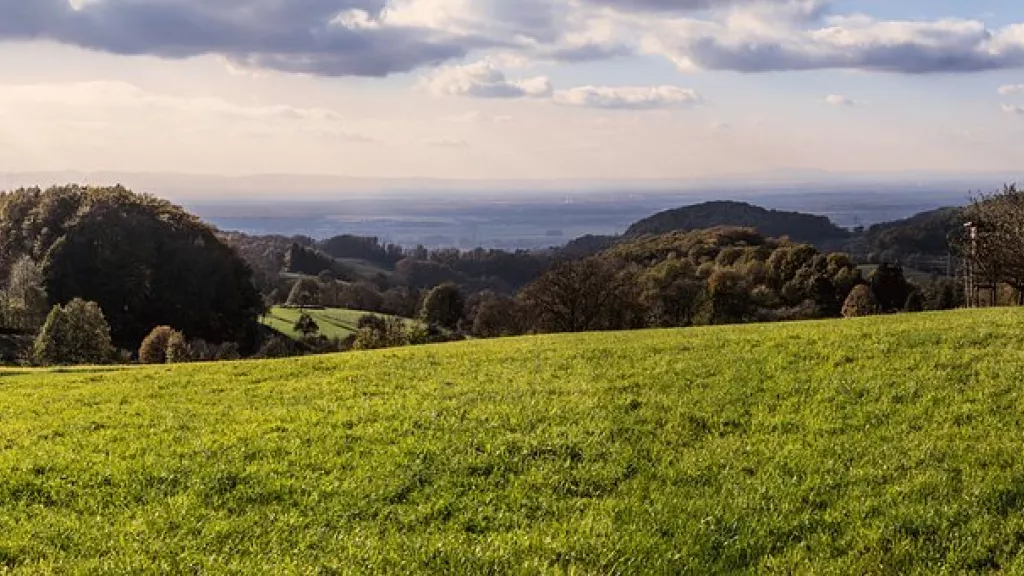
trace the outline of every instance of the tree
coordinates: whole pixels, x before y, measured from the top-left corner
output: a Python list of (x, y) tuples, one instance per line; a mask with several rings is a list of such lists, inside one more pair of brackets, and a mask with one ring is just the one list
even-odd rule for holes
[(420, 313), (420, 319), (428, 324), (435, 324), (453, 330), (457, 329), (464, 313), (465, 300), (457, 286), (451, 283), (445, 283), (429, 291), (424, 300)]
[(6, 289), (0, 292), (0, 326), (35, 334), (44, 322), (48, 311), (47, 295), (44, 284), (45, 280), (41, 268), (28, 256), (22, 256), (12, 267)]
[(315, 321), (308, 313), (302, 313), (294, 326), (294, 330), (299, 333), (305, 338), (310, 338), (319, 333), (320, 329), (319, 325)]
[(912, 313), (916, 313), (924, 311), (925, 302), (922, 293), (917, 290), (912, 291), (905, 304), (904, 311)]
[(354, 348), (358, 350), (372, 350), (404, 346), (410, 344), (410, 337), (404, 321), (394, 317), (386, 318), (374, 315), (364, 315), (359, 319)]
[(637, 283), (631, 269), (603, 255), (575, 261), (562, 262), (522, 290), (519, 296), (533, 329), (542, 332), (575, 332), (624, 329), (643, 325), (643, 312), (636, 294)]
[(647, 311), (647, 316), (651, 325), (659, 327), (682, 327), (692, 325), (698, 309), (707, 295), (706, 284), (695, 278), (696, 270), (690, 261), (677, 258), (670, 258), (645, 271), (639, 278), (641, 289), (640, 300)]
[(191, 349), (185, 336), (182, 332), (174, 331), (170, 336), (167, 343), (166, 356), (167, 363), (175, 364), (180, 363), (188, 363), (191, 359)]
[(877, 314), (879, 310), (878, 304), (873, 292), (869, 286), (862, 284), (857, 286), (853, 289), (843, 305), (842, 313), (844, 317), (849, 318), (867, 316)]
[[(172, 341), (179, 339), (183, 343), (185, 342), (184, 335), (169, 326), (158, 326), (151, 331), (142, 342), (139, 349), (139, 363), (144, 364), (161, 364), (172, 362), (170, 358), (170, 350)], [(179, 354), (183, 351), (179, 349), (174, 354)], [(183, 361), (179, 355), (176, 361)]]
[(523, 333), (519, 304), (513, 299), (506, 296), (490, 293), (483, 297), (477, 304), (472, 316), (471, 331), (474, 336), (481, 338), (493, 338), (517, 335)]
[(122, 187), (100, 188), (69, 186), (46, 190), (21, 190), (0, 196), (0, 277), (9, 278), (10, 265), (26, 255), (41, 265), (49, 303), (64, 303), (76, 298), (96, 302), (106, 315), (114, 344), (121, 348), (135, 348), (153, 326), (171, 323), (190, 334), (215, 341), (237, 341), (247, 345), (255, 344), (261, 300), (253, 282), (252, 270), (234, 250), (222, 242), (212, 228), (177, 206), (151, 196), (135, 194)]
[(974, 233), (958, 239), (958, 250), (972, 263), (979, 280), (986, 280), (991, 283), (1002, 282), (1008, 284), (1018, 292), (1018, 304), (1024, 304), (1024, 190), (1015, 185), (1006, 185), (1000, 192), (980, 196), (974, 199), (964, 216), (972, 225)]
[(287, 301), (288, 306), (301, 307), (316, 305), (320, 303), (320, 287), (314, 278), (302, 277), (296, 282), (291, 291)]
[(888, 264), (881, 264), (869, 277), (869, 282), (880, 309), (883, 313), (902, 311), (913, 288), (906, 280), (901, 266)]
[(41, 365), (62, 365), (102, 364), (110, 360), (113, 353), (109, 326), (101, 309), (96, 303), (75, 298), (65, 306), (56, 305), (52, 308), (36, 339), (33, 350), (34, 360)]

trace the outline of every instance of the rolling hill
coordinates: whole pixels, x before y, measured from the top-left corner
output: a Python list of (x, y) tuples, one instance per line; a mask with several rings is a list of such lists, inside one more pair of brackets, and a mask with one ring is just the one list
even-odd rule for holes
[(988, 310), (822, 322), (521, 338), (273, 361), (66, 371), (0, 371), (0, 570), (15, 573), (607, 573), (952, 573), (1024, 570), (1024, 339), (1022, 310)]

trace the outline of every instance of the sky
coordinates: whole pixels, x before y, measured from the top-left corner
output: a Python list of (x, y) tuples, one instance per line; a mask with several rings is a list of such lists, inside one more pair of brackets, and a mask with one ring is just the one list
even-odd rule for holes
[(373, 178), (522, 179), (696, 179), (727, 175), (801, 171), (863, 173), (1008, 171), (1024, 166), (1024, 4), (1013, 0), (0, 0), (0, 172), (75, 170), (223, 174), (323, 174)]

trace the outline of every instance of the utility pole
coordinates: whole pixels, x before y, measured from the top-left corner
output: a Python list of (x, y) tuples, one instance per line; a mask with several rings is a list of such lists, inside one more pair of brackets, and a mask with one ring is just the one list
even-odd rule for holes
[(964, 270), (965, 294), (968, 308), (974, 308), (978, 306), (975, 282), (975, 266), (976, 250), (977, 230), (973, 222), (969, 222), (964, 225), (968, 232), (970, 240), (970, 244), (967, 257), (964, 264)]

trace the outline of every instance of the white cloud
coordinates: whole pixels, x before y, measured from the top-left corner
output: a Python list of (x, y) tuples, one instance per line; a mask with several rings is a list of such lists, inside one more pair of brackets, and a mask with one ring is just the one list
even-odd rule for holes
[(728, 70), (748, 73), (816, 69), (840, 69), (912, 74), (939, 73), (965, 73), (1024, 67), (1024, 28), (1011, 26), (1000, 30), (990, 30), (981, 21), (950, 19), (927, 21), (882, 21), (863, 15), (831, 16), (811, 25), (769, 18), (759, 11), (737, 10), (724, 19), (699, 20), (687, 18), (668, 19), (652, 24), (650, 33), (645, 37), (644, 47), (647, 52), (667, 56), (683, 70)]
[(1012, 114), (1024, 115), (1024, 106), (1015, 105), (1007, 104), (1002, 104), (1001, 107), (1004, 112)]
[(606, 109), (645, 110), (668, 108), (688, 107), (700, 104), (704, 101), (695, 91), (674, 86), (637, 87), (635, 86), (615, 87), (582, 86), (555, 92), (554, 97), (555, 102), (565, 105)]
[(439, 68), (421, 79), (421, 87), (436, 95), (443, 96), (468, 96), (482, 98), (520, 98), (524, 97), (541, 98), (550, 96), (553, 90), (549, 79), (542, 76), (527, 78), (519, 80), (510, 80), (503, 72), (486, 60), (468, 65)]
[(1008, 96), (1016, 94), (1024, 94), (1024, 84), (1018, 84), (1014, 85), (1006, 85), (1002, 86), (998, 89), (998, 93), (1004, 96)]
[(161, 126), (178, 130), (236, 130), (254, 134), (269, 134), (300, 133), (309, 136), (324, 136), (354, 142), (370, 142), (374, 139), (350, 130), (348, 119), (337, 111), (325, 108), (303, 108), (286, 105), (241, 105), (223, 99), (210, 97), (188, 98), (152, 93), (125, 82), (111, 81), (52, 84), (9, 85), (0, 87), (0, 110), (16, 116), (36, 118), (40, 123), (60, 130), (60, 126), (87, 126), (96, 130), (123, 128), (138, 121), (138, 126), (152, 126), (153, 119), (162, 119)]
[(860, 102), (843, 95), (834, 94), (826, 96), (823, 100), (824, 103), (835, 106), (855, 106), (860, 104)]

